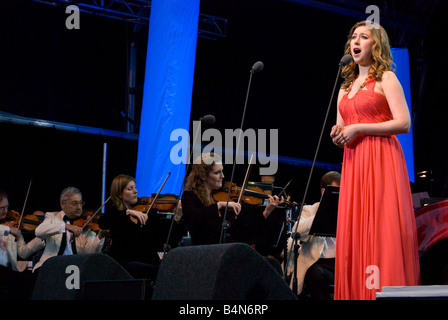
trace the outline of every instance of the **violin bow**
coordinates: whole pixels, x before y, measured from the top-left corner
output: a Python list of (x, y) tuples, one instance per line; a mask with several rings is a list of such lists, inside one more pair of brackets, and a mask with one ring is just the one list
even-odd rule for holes
[(286, 189), (292, 181), (292, 178), (285, 186), (278, 195), (279, 198), (284, 192), (286, 198), (284, 202), (285, 203), (289, 206), (293, 204), (294, 202), (291, 203), (290, 200), (290, 196), (286, 194), (285, 189), (286, 191)]
[(169, 172), (166, 177), (162, 185), (154, 198), (149, 207), (147, 211), (146, 212), (147, 215), (150, 211), (152, 207), (159, 195), (165, 184), (167, 180), (171, 174), (171, 172)]
[(252, 165), (252, 161), (255, 153), (253, 152), (249, 161), (248, 169), (247, 169), (243, 184), (242, 185), (242, 186), (238, 200), (238, 203), (240, 203), (242, 196), (243, 193), (245, 188), (248, 181), (248, 179), (251, 169)]
[(111, 198), (111, 196), (108, 197), (108, 198), (97, 210), (86, 222), (83, 226), (82, 229), (83, 231), (84, 229), (97, 214)]
[(293, 180), (290, 180), (281, 191), (278, 195), (280, 197), (282, 193), (285, 193), (285, 196), (287, 196), (285, 191), (286, 189), (292, 181)]
[(32, 179), (31, 179), (29, 184), (25, 199), (24, 203), (20, 217), (18, 225), (19, 230), (21, 225), (22, 221), (22, 217), (23, 218), (26, 205), (30, 190), (32, 182)]

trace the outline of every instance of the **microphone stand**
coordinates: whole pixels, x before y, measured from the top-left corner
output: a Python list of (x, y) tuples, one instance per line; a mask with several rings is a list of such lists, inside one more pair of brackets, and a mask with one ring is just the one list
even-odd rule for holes
[(334, 95), (336, 87), (340, 74), (342, 66), (348, 64), (347, 59), (343, 61), (346, 56), (344, 56), (339, 64), (337, 75), (335, 80), (332, 92), (321, 131), (317, 146), (309, 175), (304, 194), (296, 221), (296, 225), (291, 235), (293, 240), (289, 251), (288, 260), (285, 262), (288, 263), (293, 247), (294, 258), (292, 288), (294, 294), (298, 295), (297, 290), (297, 266), (298, 252), (299, 246), (298, 241), (301, 237), (300, 233), (297, 232), (298, 227), (303, 208), (307, 194), (310, 182), (314, 168), (317, 156), (324, 131)]
[[(223, 217), (223, 222), (222, 224), (220, 240), (219, 244), (227, 241), (228, 236), (227, 231), (230, 226), (229, 222), (227, 220), (228, 205), (229, 203), (234, 174), (236, 164), (236, 160), (234, 158), (231, 176), (229, 184), (229, 188), (228, 192), (226, 205), (225, 210)], [(250, 75), (249, 80), (245, 101), (240, 128), (237, 144), (236, 153), (236, 158), (238, 155), (239, 146), (241, 138), (241, 136), (247, 105), (249, 93), (251, 85), (252, 77), (254, 73), (262, 70), (263, 66), (262, 62), (258, 61), (253, 66), (250, 71)]]

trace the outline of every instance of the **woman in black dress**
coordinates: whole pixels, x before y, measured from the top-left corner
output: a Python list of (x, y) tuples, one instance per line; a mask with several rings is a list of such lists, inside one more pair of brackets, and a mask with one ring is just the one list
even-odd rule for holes
[[(216, 244), (222, 241), (227, 242), (240, 242), (244, 239), (247, 225), (242, 223), (245, 219), (236, 219), (240, 214), (242, 209), (241, 204), (229, 200), (226, 219), (229, 227), (225, 231), (229, 238), (221, 239), (223, 220), (227, 201), (215, 201), (213, 197), (213, 193), (222, 188), (224, 176), (223, 171), (223, 165), (221, 159), (217, 154), (209, 153), (205, 153), (193, 162), (192, 169), (188, 177), (182, 199), (182, 210), (184, 219), (191, 236), (192, 245)], [(265, 220), (280, 202), (277, 196), (269, 197), (269, 203), (265, 208), (262, 215), (258, 214), (256, 220)]]
[(118, 262), (135, 278), (148, 278), (155, 281), (160, 261), (157, 251), (157, 232), (159, 224), (159, 219), (155, 213), (149, 212), (148, 214), (136, 210), (132, 210), (138, 203), (139, 199), (134, 178), (130, 176), (121, 174), (113, 179), (110, 192), (112, 203), (113, 205), (108, 207), (104, 215), (100, 217), (99, 222), (100, 229), (109, 229), (112, 240), (110, 248), (110, 255)]

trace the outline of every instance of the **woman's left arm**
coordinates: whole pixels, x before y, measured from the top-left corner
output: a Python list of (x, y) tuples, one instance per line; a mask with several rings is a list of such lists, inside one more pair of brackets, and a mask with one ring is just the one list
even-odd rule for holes
[(383, 79), (381, 83), (381, 87), (388, 102), (393, 118), (390, 122), (391, 122), (391, 130), (389, 134), (393, 134), (408, 133), (411, 127), (411, 119), (408, 107), (404, 93), (403, 89), (396, 75), (392, 71), (384, 72)]
[(284, 201), (283, 195), (281, 199), (280, 200), (278, 196), (274, 195), (275, 196), (269, 196), (269, 201), (266, 207), (263, 212), (263, 215), (266, 220), (272, 212), (278, 205), (283, 203)]

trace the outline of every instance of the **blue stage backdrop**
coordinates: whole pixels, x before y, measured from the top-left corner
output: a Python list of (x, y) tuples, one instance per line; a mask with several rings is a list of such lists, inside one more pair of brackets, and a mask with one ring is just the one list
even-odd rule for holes
[[(162, 194), (170, 193), (178, 195), (184, 176), (186, 166), (185, 162), (178, 164), (172, 163), (170, 156), (171, 148), (179, 142), (170, 140), (171, 133), (177, 129), (189, 129), (194, 72), (198, 29), (200, 0), (153, 0), (151, 4), (146, 66), (143, 98), (139, 136), (136, 172), (136, 183), (140, 196), (149, 196), (159, 190), (169, 172), (172, 172), (163, 189)], [(187, 159), (187, 153), (180, 156)]]
[[(408, 106), (412, 118), (411, 94), (410, 83), (409, 58), (408, 50), (405, 48), (392, 48), (392, 53), (394, 62), (396, 69), (396, 75), (402, 85)], [(412, 125), (409, 133), (405, 134), (401, 134), (397, 135), (397, 137), (401, 143), (406, 161), (409, 178), (410, 182), (415, 182), (414, 161), (413, 134)]]

